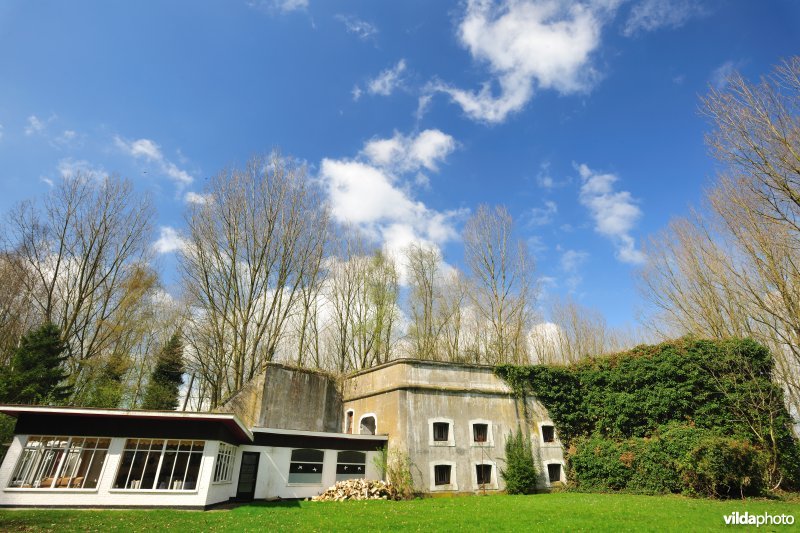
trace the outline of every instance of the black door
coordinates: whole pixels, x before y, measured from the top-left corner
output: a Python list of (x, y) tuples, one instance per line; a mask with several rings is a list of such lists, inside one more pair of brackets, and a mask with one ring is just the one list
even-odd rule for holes
[(254, 497), (260, 452), (243, 452), (238, 483), (236, 499), (239, 501), (252, 501)]

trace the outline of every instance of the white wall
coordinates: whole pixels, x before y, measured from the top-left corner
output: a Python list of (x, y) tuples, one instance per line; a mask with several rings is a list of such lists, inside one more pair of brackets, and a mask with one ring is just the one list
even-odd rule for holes
[[(236, 468), (234, 472), (233, 495), (235, 495), (242, 451), (260, 452), (259, 465), (256, 483), (255, 499), (276, 499), (311, 498), (323, 492), (335, 484), (337, 458), (338, 450), (324, 450), (322, 482), (318, 484), (289, 484), (288, 479), (292, 448), (242, 445), (237, 453)], [(374, 465), (374, 458), (379, 453), (368, 451), (366, 457), (365, 479), (381, 479), (380, 473)]]
[(98, 507), (109, 506), (132, 507), (140, 506), (203, 507), (209, 503), (216, 503), (209, 500), (209, 488), (213, 474), (213, 469), (218, 443), (214, 441), (207, 441), (204, 449), (197, 489), (190, 491), (167, 491), (163, 490), (139, 491), (112, 489), (117, 472), (126, 438), (112, 438), (97, 488), (93, 489), (29, 489), (7, 488), (19, 456), (27, 439), (27, 435), (15, 435), (11, 445), (0, 469), (0, 506), (51, 506)]
[[(251, 451), (260, 453), (255, 495), (255, 499), (274, 499), (309, 498), (317, 495), (335, 484), (337, 456), (338, 450), (324, 450), (322, 483), (318, 484), (288, 484), (288, 477), (292, 448), (245, 445), (239, 446), (234, 457), (232, 479), (230, 483), (212, 483), (214, 466), (220, 443), (216, 441), (206, 441), (203, 453), (197, 489), (192, 491), (167, 491), (163, 490), (141, 491), (113, 489), (126, 438), (112, 438), (97, 489), (25, 489), (7, 488), (18, 458), (28, 435), (15, 435), (0, 470), (0, 506), (130, 507), (145, 506), (180, 507), (204, 507), (226, 501), (236, 496), (242, 452)], [(380, 479), (380, 473), (373, 463), (379, 452), (366, 452), (366, 479)]]

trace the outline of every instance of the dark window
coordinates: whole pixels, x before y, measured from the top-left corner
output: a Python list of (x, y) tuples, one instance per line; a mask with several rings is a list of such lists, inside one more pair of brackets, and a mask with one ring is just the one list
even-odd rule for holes
[(121, 463), (113, 488), (148, 490), (195, 490), (203, 454), (204, 441), (127, 439)]
[(491, 480), (492, 466), (485, 464), (476, 465), (476, 476), (478, 485), (483, 485), (490, 484)]
[(374, 416), (368, 416), (361, 419), (360, 426), (360, 434), (375, 435), (376, 429), (376, 421)]
[(30, 436), (18, 459), (16, 468), (9, 484), (10, 488), (50, 488), (67, 489), (96, 488), (110, 442), (109, 438), (58, 437), (51, 436)]
[(439, 442), (444, 441), (448, 441), (449, 433), (449, 423), (443, 422), (434, 422), (433, 425), (433, 440)]
[(337, 459), (336, 482), (350, 479), (361, 478), (365, 478), (366, 456), (366, 452), (348, 451), (340, 451), (337, 455)]
[(481, 423), (473, 424), (473, 438), (474, 442), (479, 443), (486, 443), (488, 439), (488, 424)]
[(555, 435), (554, 426), (550, 425), (544, 425), (541, 427), (543, 442), (547, 443), (551, 443), (555, 442)]
[(549, 482), (552, 483), (561, 481), (561, 465), (556, 463), (547, 465), (548, 475)]
[(288, 480), (289, 483), (297, 483), (318, 484), (322, 482), (322, 473), (323, 467), (324, 451), (312, 449), (296, 449), (292, 451)]
[(450, 485), (451, 465), (435, 465), (434, 469), (435, 477), (435, 485)]

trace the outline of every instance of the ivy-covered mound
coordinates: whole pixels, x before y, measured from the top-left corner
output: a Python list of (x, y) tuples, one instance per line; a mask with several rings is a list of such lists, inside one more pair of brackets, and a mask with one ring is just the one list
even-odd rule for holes
[(575, 487), (585, 490), (622, 490), (652, 493), (679, 492), (723, 497), (759, 494), (777, 487), (789, 490), (800, 489), (800, 447), (791, 430), (791, 420), (784, 405), (782, 389), (772, 382), (773, 359), (767, 349), (750, 339), (717, 341), (686, 338), (653, 346), (641, 346), (627, 352), (585, 360), (569, 366), (499, 366), (496, 371), (520, 395), (533, 394), (547, 408), (563, 443), (567, 446), (569, 477)]

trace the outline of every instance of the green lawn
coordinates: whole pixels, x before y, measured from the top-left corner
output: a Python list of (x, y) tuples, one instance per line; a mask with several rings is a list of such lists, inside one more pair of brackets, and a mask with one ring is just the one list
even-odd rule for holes
[[(403, 502), (297, 502), (259, 503), (226, 510), (206, 511), (144, 510), (0, 510), (0, 531), (193, 531), (260, 531), (401, 530), (446, 531), (467, 530), (516, 531), (590, 531), (634, 531), (652, 530), (705, 531), (719, 529), (744, 529), (743, 526), (724, 526), (723, 516), (733, 511), (754, 513), (791, 514), (800, 520), (800, 504), (782, 501), (755, 500), (718, 501), (670, 496), (651, 496), (556, 493), (528, 496), (474, 496), (447, 498), (432, 498)], [(794, 530), (798, 526), (761, 527), (759, 531)]]

